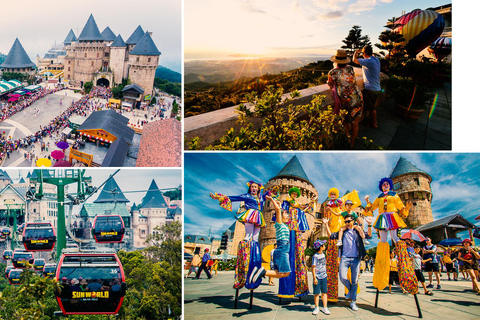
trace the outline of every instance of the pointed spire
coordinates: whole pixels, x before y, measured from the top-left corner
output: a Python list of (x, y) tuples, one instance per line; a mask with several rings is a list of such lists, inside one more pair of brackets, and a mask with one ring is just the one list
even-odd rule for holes
[(110, 178), (105, 184), (102, 189), (102, 191), (98, 197), (94, 202), (95, 203), (102, 203), (111, 202), (111, 203), (115, 202), (119, 203), (121, 202), (126, 203), (130, 201), (124, 196), (124, 195), (122, 191), (114, 179), (115, 178)]
[(7, 171), (3, 170), (0, 169), (0, 180), (6, 180), (10, 181), (11, 184), (12, 180), (8, 174)]
[(137, 44), (137, 43), (145, 33), (140, 25), (139, 25), (128, 39), (127, 38), (126, 44)]
[(126, 47), (126, 44), (120, 34), (119, 34), (110, 46), (111, 47)]
[(141, 208), (166, 208), (168, 207), (163, 196), (154, 180), (153, 179), (145, 197), (142, 200), (141, 204), (138, 206)]
[(147, 31), (145, 33), (130, 53), (132, 55), (141, 55), (156, 56), (161, 55), (161, 53), (157, 48), (150, 35)]
[(22, 68), (35, 67), (35, 65), (30, 59), (27, 54), (25, 50), (18, 39), (16, 38), (14, 43), (3, 63), (0, 67), (5, 68)]
[(295, 178), (299, 178), (308, 182), (309, 182), (309, 180), (298, 159), (295, 154), (292, 158), (285, 166), (274, 178), (286, 177), (291, 178), (291, 177)]
[(427, 175), (431, 179), (430, 175), (424, 171), (418, 168), (409, 162), (409, 161), (402, 157), (400, 157), (390, 175), (390, 178), (394, 178), (401, 175), (411, 173), (422, 173)]
[(92, 14), (91, 14), (82, 31), (78, 38), (79, 41), (101, 41), (103, 40), (102, 36), (94, 19)]
[(73, 29), (71, 29), (64, 41), (65, 46), (66, 45), (70, 45), (73, 42), (79, 41), (78, 40), (73, 31)]
[(114, 41), (116, 38), (116, 36), (111, 29), (107, 26), (102, 32), (101, 34), (104, 41)]

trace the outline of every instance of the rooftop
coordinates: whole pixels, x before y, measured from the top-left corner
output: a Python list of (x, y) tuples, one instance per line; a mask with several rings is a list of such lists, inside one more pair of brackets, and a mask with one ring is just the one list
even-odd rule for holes
[(279, 173), (273, 178), (271, 179), (287, 177), (288, 178), (292, 177), (295, 178), (299, 178), (306, 181), (310, 181), (309, 180), (298, 159), (295, 154), (291, 159)]
[(84, 27), (78, 38), (79, 41), (103, 41), (103, 38), (94, 19), (92, 14), (91, 14)]
[(118, 202), (128, 203), (129, 201), (125, 196), (113, 177), (107, 181), (103, 187), (101, 192), (97, 199), (93, 202), (96, 203), (102, 203), (111, 202), (111, 203)]
[(400, 157), (390, 175), (390, 178), (394, 178), (404, 174), (413, 173), (421, 173), (425, 174), (430, 177), (425, 171), (419, 169), (404, 158)]
[(116, 36), (111, 29), (107, 26), (102, 32), (101, 35), (104, 41), (114, 41), (116, 38)]
[(16, 38), (13, 45), (4, 61), (0, 66), (2, 68), (26, 68), (35, 67), (35, 64), (31, 61), (22, 45), (18, 39)]
[(73, 29), (71, 29), (68, 34), (64, 41), (64, 44), (67, 45), (71, 44), (71, 42), (73, 42), (78, 41), (78, 40), (73, 31)]
[(115, 38), (115, 39), (111, 45), (109, 46), (112, 47), (126, 47), (126, 44), (120, 34)]
[(145, 33), (140, 25), (139, 25), (127, 40), (126, 43), (127, 44), (137, 44), (138, 42), (144, 34)]
[(156, 56), (161, 55), (161, 53), (157, 48), (150, 35), (147, 31), (140, 39), (133, 49), (130, 52), (131, 55), (139, 55)]

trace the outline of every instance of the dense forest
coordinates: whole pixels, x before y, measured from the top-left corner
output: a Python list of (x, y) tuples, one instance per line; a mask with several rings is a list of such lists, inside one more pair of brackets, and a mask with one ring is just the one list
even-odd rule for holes
[(273, 86), (277, 88), (283, 88), (283, 92), (289, 92), (298, 89), (298, 90), (326, 83), (327, 74), (333, 65), (330, 60), (312, 63), (300, 68), (278, 74), (269, 74), (251, 79), (240, 79), (236, 81), (224, 82), (213, 84), (202, 82), (189, 83), (185, 85), (185, 117), (196, 115), (207, 112), (229, 107), (240, 104), (243, 100), (246, 94), (253, 91), (260, 94), (264, 92), (268, 86)]

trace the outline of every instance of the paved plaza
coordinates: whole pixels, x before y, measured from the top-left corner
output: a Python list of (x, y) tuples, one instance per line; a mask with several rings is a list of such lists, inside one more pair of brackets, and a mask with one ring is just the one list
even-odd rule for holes
[[(357, 302), (359, 310), (353, 312), (349, 307), (349, 303), (341, 297), (337, 303), (329, 303), (329, 309), (332, 315), (327, 316), (320, 312), (317, 316), (311, 314), (314, 308), (313, 295), (311, 294), (301, 299), (282, 299), (282, 305), (279, 305), (279, 299), (276, 294), (278, 289), (278, 279), (274, 279), (276, 286), (268, 286), (268, 281), (264, 280), (261, 286), (254, 291), (253, 308), (249, 311), (249, 291), (243, 287), (240, 291), (237, 309), (233, 309), (235, 291), (232, 287), (234, 276), (234, 271), (221, 271), (209, 281), (203, 273), (201, 280), (184, 279), (184, 319), (233, 319), (241, 317), (243, 319), (292, 319), (296, 320), (305, 319), (419, 319), (413, 295), (403, 295), (398, 285), (392, 288), (393, 294), (389, 294), (387, 289), (379, 293), (378, 308), (374, 307), (376, 290), (372, 284), (372, 273), (364, 273), (360, 278), (359, 282), (361, 289)], [(442, 290), (433, 290), (434, 296), (423, 295), (423, 288), (417, 295), (424, 319), (480, 319), (480, 297), (473, 293), (471, 281), (446, 281), (446, 274), (443, 274), (441, 280)], [(312, 291), (312, 279), (309, 271), (309, 286)], [(339, 291), (340, 297), (344, 292), (343, 286)]]
[[(6, 131), (6, 136), (10, 136), (14, 140), (20, 139), (34, 134), (40, 130), (40, 126), (45, 126), (69, 107), (73, 101), (77, 101), (83, 96), (71, 90), (64, 90), (48, 95), (36, 101), (28, 107), (5, 120), (0, 122), (0, 132)], [(43, 138), (45, 144), (50, 143), (50, 147), (48, 151), (41, 152), (40, 142), (36, 142), (26, 149), (22, 148), (12, 152), (8, 158), (6, 158), (2, 165), (4, 167), (36, 167), (35, 161), (28, 161), (24, 156), (25, 152), (34, 152), (38, 158), (47, 157), (52, 151), (56, 149), (55, 142), (61, 138), (60, 134), (56, 135), (54, 134)], [(128, 118), (131, 123), (136, 124), (138, 128), (142, 129), (141, 120), (156, 121), (161, 119), (151, 111), (135, 110), (132, 112), (122, 112), (122, 115)], [(93, 155), (94, 162), (101, 164), (109, 148), (102, 146), (97, 147), (95, 143), (87, 142), (85, 147), (78, 150)], [(135, 134), (132, 145), (129, 150), (124, 166), (134, 167), (141, 139), (141, 134)], [(168, 96), (163, 97), (165, 104), (170, 106), (164, 113), (165, 118), (171, 117), (171, 105), (174, 99)], [(94, 98), (100, 103), (107, 104), (107, 99)], [(68, 159), (68, 149), (66, 155)]]

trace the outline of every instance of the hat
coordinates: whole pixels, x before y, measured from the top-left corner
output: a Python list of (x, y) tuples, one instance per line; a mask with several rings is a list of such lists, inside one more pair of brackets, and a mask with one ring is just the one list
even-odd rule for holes
[(345, 205), (349, 205), (347, 204), (353, 205), (353, 201), (349, 200), (346, 200)]
[(205, 250), (203, 251), (208, 252), (209, 250), (209, 248), (205, 248)]
[(82, 285), (87, 285), (87, 281), (84, 279), (82, 279), (80, 283)]
[(471, 240), (467, 238), (468, 239), (464, 239), (462, 242), (462, 246), (463, 245), (467, 242), (471, 244), (472, 244), (472, 241)]
[(250, 192), (250, 188), (252, 184), (257, 184), (259, 186), (259, 190), (262, 190), (264, 188), (262, 184), (258, 182), (251, 180), (247, 182), (248, 190), (248, 192)]
[(343, 49), (338, 49), (335, 56), (333, 56), (329, 59), (333, 62), (342, 64), (346, 64), (352, 61), (351, 60), (347, 55), (347, 52)]
[(336, 188), (332, 188), (328, 191), (328, 195), (329, 197), (332, 192), (335, 193), (335, 194), (338, 199), (339, 194), (339, 190)]
[(78, 285), (79, 284), (79, 280), (75, 278), (73, 278), (71, 282), (73, 285)]
[(67, 278), (66, 277), (62, 277), (61, 281), (62, 280), (67, 280)]
[(317, 250), (326, 243), (326, 240), (316, 240), (313, 245), (314, 249)]
[(296, 187), (291, 187), (293, 188), (290, 188), (288, 192), (290, 196), (292, 196), (290, 195), (294, 192), (297, 193), (297, 197), (301, 195), (301, 193), (300, 189)]

